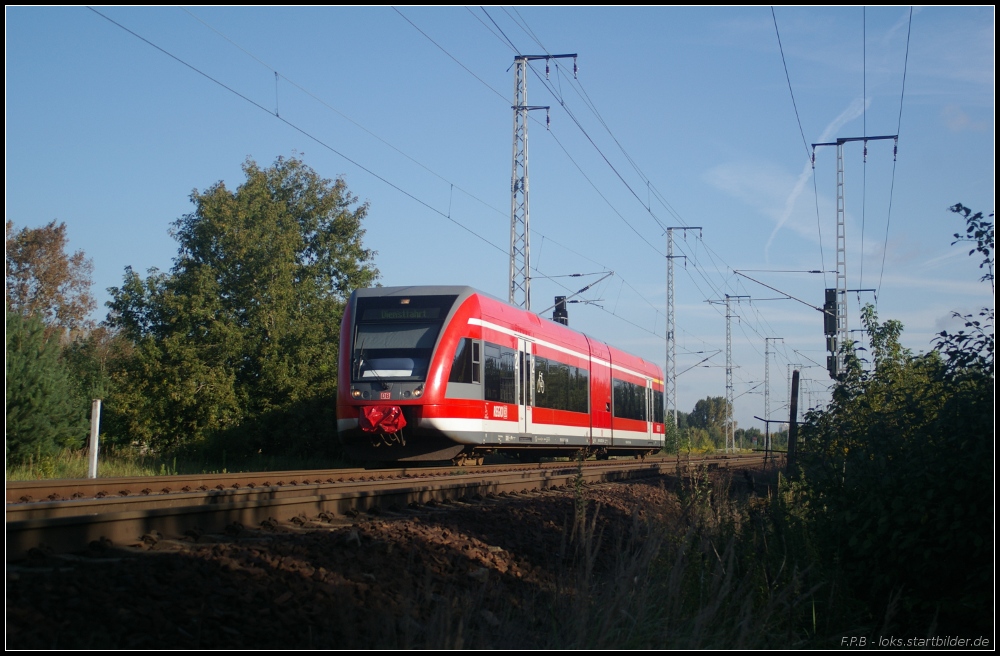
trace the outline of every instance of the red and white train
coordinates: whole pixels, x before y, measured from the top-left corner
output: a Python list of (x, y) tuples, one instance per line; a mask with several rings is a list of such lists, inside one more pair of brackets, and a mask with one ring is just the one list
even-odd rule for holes
[(614, 455), (644, 456), (661, 448), (664, 435), (663, 373), (659, 367), (559, 324), (464, 286), (418, 286), (359, 289), (352, 294), (342, 322), (337, 412), (339, 434), (348, 455), (359, 460), (481, 462), (485, 453), (508, 452), (524, 459), (582, 453), (604, 458)]

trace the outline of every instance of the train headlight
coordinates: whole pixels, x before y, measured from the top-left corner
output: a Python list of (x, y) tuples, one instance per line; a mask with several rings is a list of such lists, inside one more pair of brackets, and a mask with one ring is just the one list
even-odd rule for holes
[(413, 396), (416, 397), (420, 397), (422, 394), (423, 389), (423, 385), (419, 385), (413, 392)]
[(361, 397), (362, 394), (360, 390), (356, 389), (352, 389), (351, 392), (352, 397), (356, 399)]

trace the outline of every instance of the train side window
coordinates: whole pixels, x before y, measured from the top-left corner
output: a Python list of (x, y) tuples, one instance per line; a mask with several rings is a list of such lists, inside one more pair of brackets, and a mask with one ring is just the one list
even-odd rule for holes
[(589, 374), (587, 370), (550, 359), (535, 356), (535, 390), (534, 405), (538, 407), (578, 412), (589, 413)]
[(570, 369), (575, 371), (575, 376), (573, 376), (569, 392), (569, 410), (579, 412), (590, 413), (589, 395), (590, 389), (589, 372), (586, 368), (575, 367)]
[(613, 382), (613, 416), (621, 418), (633, 419), (647, 421), (646, 388), (614, 377)]
[(481, 383), (481, 342), (473, 340), (472, 343), (472, 383)]
[(484, 373), (484, 394), (485, 400), (513, 404), (517, 403), (516, 396), (515, 361), (517, 351), (487, 342), (484, 345), (483, 363)]
[(480, 343), (470, 338), (463, 338), (457, 346), (448, 381), (454, 383), (481, 383), (480, 366)]

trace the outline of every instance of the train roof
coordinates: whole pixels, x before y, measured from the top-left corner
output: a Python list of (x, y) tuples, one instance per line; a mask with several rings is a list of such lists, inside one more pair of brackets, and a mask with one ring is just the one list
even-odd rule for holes
[(503, 306), (550, 323), (554, 327), (570, 331), (578, 335), (582, 335), (593, 342), (602, 344), (620, 357), (624, 356), (628, 359), (659, 370), (658, 365), (609, 344), (604, 340), (595, 338), (576, 329), (554, 322), (551, 318), (511, 305), (507, 301), (469, 286), (455, 285), (414, 285), (406, 286), (363, 288), (355, 290), (354, 296), (361, 298), (415, 296), (438, 296), (453, 295), (457, 297), (455, 305), (456, 309), (467, 298), (474, 295), (483, 296)]
[(354, 294), (359, 297), (385, 297), (410, 295), (415, 296), (448, 295), (465, 296), (484, 293), (468, 286), (430, 285), (403, 286), (362, 288), (355, 290)]

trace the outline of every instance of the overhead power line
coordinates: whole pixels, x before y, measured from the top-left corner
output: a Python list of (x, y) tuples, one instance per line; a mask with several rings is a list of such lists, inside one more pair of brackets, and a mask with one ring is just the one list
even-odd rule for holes
[[(896, 134), (900, 134), (903, 106), (903, 102), (905, 94), (905, 85), (908, 62), (908, 56), (912, 23), (913, 9), (911, 5), (909, 13), (906, 46), (904, 58), (904, 62), (899, 109)], [(889, 232), (896, 167), (896, 162), (894, 157), (892, 177), (890, 188), (889, 205), (886, 226), (886, 234), (883, 244), (883, 252), (882, 263), (880, 271), (879, 282), (876, 293), (876, 304), (880, 292), (885, 264), (885, 256), (887, 248)]]
[[(451, 222), (504, 255), (508, 255), (506, 250), (454, 218), (449, 213), (438, 209), (353, 158), (331, 146), (320, 138), (250, 98), (106, 15), (91, 7), (87, 7), (94, 13), (191, 70), (280, 121), (289, 127), (421, 205)], [(309, 91), (282, 75), (281, 77), (311, 97), (405, 157), (454, 187), (497, 212), (503, 213), (430, 169), (338, 110), (329, 105)], [(280, 75), (265, 62), (200, 19), (192, 14), (198, 20), (262, 65)], [(640, 329), (657, 334), (619, 315), (601, 308), (605, 312)], [(553, 239), (547, 238), (552, 242), (579, 256), (603, 267), (604, 265), (576, 252)], [(648, 304), (652, 305), (629, 283), (622, 278), (624, 283)], [(542, 273), (542, 277), (549, 278)]]
[[(107, 20), (153, 47), (181, 63), (200, 75), (213, 82), (256, 107), (263, 110), (282, 121), (286, 125), (319, 145), (330, 152), (335, 154), (409, 198), (435, 213), (440, 215), (481, 240), (487, 243), (503, 255), (505, 250), (452, 217), (450, 207), (447, 212), (438, 209), (403, 188), (389, 179), (334, 148), (320, 138), (312, 134), (305, 129), (300, 127), (287, 118), (279, 116), (277, 110), (268, 108), (237, 91), (219, 80), (214, 78), (156, 45), (96, 10), (91, 10)], [(692, 279), (696, 276), (700, 276), (710, 287), (715, 288), (727, 285), (726, 274), (718, 267), (722, 258), (706, 245), (705, 253), (708, 257), (708, 266), (698, 266), (692, 267)], [(597, 110), (596, 106), (587, 95), (581, 84), (579, 89), (583, 91), (584, 96), (594, 114), (605, 128), (635, 171), (637, 175), (645, 181), (648, 187), (664, 205), (669, 211), (674, 212), (673, 210), (659, 192), (644, 175), (641, 170), (612, 132)], [(438, 174), (415, 159), (407, 155), (387, 141), (379, 137), (372, 132), (324, 102), (315, 95), (286, 77), (274, 71), (276, 78), (280, 75), (280, 77), (291, 84), (299, 90), (316, 100), (331, 110), (339, 114), (366, 132), (416, 164), (420, 166), (442, 180), (448, 182), (446, 178)], [(445, 54), (464, 70), (490, 89), (496, 95), (503, 98), (501, 94), (487, 84), (467, 66), (453, 56), (410, 21), (407, 17), (400, 14), (401, 16)], [(634, 183), (630, 184), (612, 163), (609, 158), (605, 157), (607, 163), (631, 192), (633, 196), (643, 204), (643, 200), (636, 191), (639, 187), (633, 187)], [(655, 331), (650, 331), (646, 328), (604, 308), (599, 309), (657, 337), (662, 337), (662, 335), (657, 335)], [(630, 289), (658, 313), (660, 311), (632, 285), (623, 279), (623, 286), (627, 284)], [(220, 33), (219, 34), (264, 66), (268, 65), (257, 58), (248, 51), (239, 46)], [(655, 251), (660, 252), (655, 246), (644, 238), (640, 231), (628, 226)], [(597, 145), (587, 132), (574, 116), (574, 120), (596, 149)], [(648, 202), (643, 205), (653, 219), (660, 225), (663, 225), (652, 211)], [(563, 98), (563, 92), (561, 88), (551, 87), (550, 91), (558, 98)], [(499, 211), (484, 202), (460, 187), (459, 190), (494, 210)], [(615, 209), (611, 202), (605, 199), (609, 206), (624, 219), (624, 214)], [(756, 331), (753, 323), (747, 321), (747, 328)], [(569, 158), (569, 154), (557, 137), (557, 141)], [(597, 191), (597, 186), (591, 179), (587, 180)], [(586, 257), (564, 246), (579, 257)], [(572, 107), (567, 107), (567, 112), (573, 116)], [(761, 317), (757, 316), (757, 325), (761, 325)], [(552, 239), (554, 244), (562, 245)], [(530, 28), (526, 28), (526, 32), (530, 33)], [(754, 312), (759, 315), (755, 307)], [(550, 279), (558, 276), (551, 276)], [(574, 165), (578, 166), (574, 160)]]
[(810, 150), (805, 136), (793, 91), (787, 64), (781, 41), (775, 14), (774, 7), (771, 5), (771, 11), (780, 53), (793, 107), (807, 159), (810, 157)]
[(434, 207), (373, 170), (326, 143), (316, 136), (246, 96), (135, 32), (93, 8), (88, 6), (91, 11), (181, 64), (285, 124), (289, 127), (303, 135), (367, 173), (433, 212), (450, 221), (500, 252), (506, 254), (505, 250), (442, 211)]

